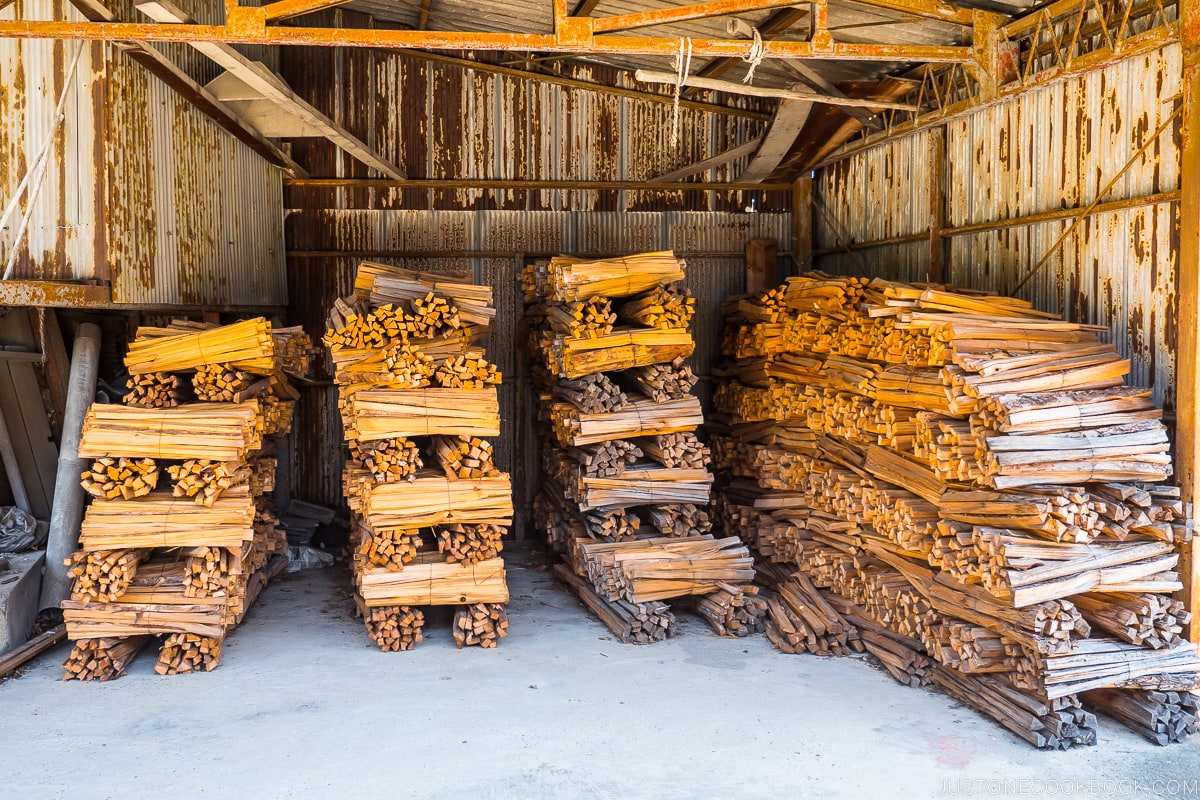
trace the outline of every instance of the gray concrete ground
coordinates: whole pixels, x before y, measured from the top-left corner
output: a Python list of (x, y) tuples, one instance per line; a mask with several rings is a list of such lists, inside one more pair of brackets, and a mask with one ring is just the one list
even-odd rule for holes
[(152, 673), (153, 655), (144, 652), (126, 677), (103, 685), (59, 682), (64, 645), (0, 687), (0, 719), (5, 722), (0, 798), (173, 798), (622, 798), (861, 798), (991, 796), (1132, 797), (1200, 796), (1200, 745), (1158, 748), (1104, 720), (1101, 745), (1062, 753), (1038, 753), (990, 721), (938, 694), (902, 687), (860, 660), (780, 655), (761, 638), (722, 641), (699, 618), (687, 617), (678, 638), (644, 648), (619, 644), (533, 560), (518, 559), (510, 568), (511, 633), (498, 650), (456, 650), (445, 621), (412, 653), (380, 653), (353, 618), (340, 571), (324, 570), (281, 579), (267, 590), (246, 621), (226, 642), (222, 664), (214, 673), (164, 678)]

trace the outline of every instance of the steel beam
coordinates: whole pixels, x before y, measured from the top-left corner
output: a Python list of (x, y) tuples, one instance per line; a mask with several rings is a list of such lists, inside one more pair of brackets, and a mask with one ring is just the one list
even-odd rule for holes
[[(972, 9), (959, 7), (936, 0), (855, 0), (865, 5), (891, 10), (926, 19), (943, 21), (966, 26), (973, 25), (976, 12)], [(1004, 15), (992, 14), (996, 19), (1008, 19)]]
[[(483, 50), (610, 55), (650, 55), (669, 56), (678, 52), (679, 40), (673, 37), (602, 36), (579, 38), (549, 34), (335, 28), (313, 28), (257, 25), (253, 13), (226, 26), (192, 24), (128, 23), (85, 23), (65, 21), (0, 21), (0, 38), (144, 41), (148, 42), (219, 43), (246, 45), (371, 47), (386, 49)], [(837, 43), (821, 48), (809, 42), (777, 41), (764, 43), (764, 58), (943, 63), (969, 62), (973, 57), (972, 48), (959, 46), (898, 45), (871, 43)], [(746, 58), (750, 55), (752, 43), (742, 40), (718, 39), (692, 39), (693, 56)], [(258, 8), (238, 8), (244, 12), (262, 12)]]
[(267, 21), (276, 21), (295, 17), (345, 4), (351, 0), (278, 0), (261, 7)]
[[(1176, 400), (1177, 406), (1175, 440), (1176, 464), (1175, 475), (1186, 503), (1200, 504), (1200, 438), (1197, 431), (1200, 412), (1200, 263), (1200, 0), (1179, 0), (1180, 38), (1183, 48), (1182, 143), (1180, 169), (1179, 247), (1177, 269), (1178, 324), (1176, 359)], [(1195, 557), (1195, 546), (1193, 542), (1181, 546), (1180, 576), (1184, 584), (1183, 597), (1193, 615), (1189, 630), (1191, 642), (1200, 641), (1200, 576)]]
[(472, 189), (506, 191), (529, 190), (623, 190), (661, 192), (684, 191), (789, 191), (792, 187), (792, 183), (728, 183), (617, 181), (526, 180), (450, 179), (416, 179), (400, 180), (333, 178), (314, 178), (288, 179), (284, 178), (285, 187), (305, 188), (388, 189), (426, 189), (445, 190)]
[(676, 23), (712, 17), (772, 9), (795, 4), (794, 0), (715, 0), (710, 2), (637, 12), (623, 15), (597, 18), (593, 20), (592, 27), (594, 32), (609, 32)]

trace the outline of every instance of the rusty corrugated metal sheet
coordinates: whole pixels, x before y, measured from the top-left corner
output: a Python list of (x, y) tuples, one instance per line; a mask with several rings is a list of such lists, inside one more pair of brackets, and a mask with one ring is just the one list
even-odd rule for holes
[(282, 184), (280, 172), (216, 125), (160, 81), (120, 52), (114, 52), (109, 69), (107, 168), (110, 177), (107, 210), (114, 301), (122, 303), (152, 304), (283, 305), (287, 300), (283, 239)]
[[(716, 154), (763, 133), (766, 121), (684, 107), (680, 112), (678, 145), (672, 143), (673, 112), (669, 104), (542, 82), (535, 79), (487, 72), (467, 65), (426, 61), (419, 54), (374, 50), (328, 53), (318, 48), (291, 48), (283, 52), (283, 73), (296, 92), (406, 170), (410, 176), (453, 179), (642, 180)], [(291, 208), (370, 206), (421, 209), (642, 211), (679, 210), (737, 211), (752, 203), (763, 211), (789, 211), (789, 192), (654, 193), (583, 190), (500, 191), (471, 189), (441, 190), (371, 190), (289, 189), (288, 204)], [(299, 142), (292, 153), (315, 176), (365, 177), (367, 173), (324, 141)], [(562, 65), (563, 76), (589, 82), (619, 84), (628, 78), (613, 66), (569, 63)], [(709, 180), (732, 181), (748, 161), (746, 157), (709, 172)], [(332, 20), (370, 22), (361, 16), (339, 11), (329, 14)], [(769, 111), (771, 104), (749, 97), (746, 108)]]
[[(14, 277), (73, 280), (105, 277), (104, 233), (96, 224), (99, 195), (93, 189), (99, 169), (96, 92), (103, 92), (103, 45), (57, 41), (9, 39), (0, 44), (0, 210), (7, 206), (26, 174), (32, 169), (44, 143), (51, 139), (57, 101), (63, 90), (77, 51), (80, 55), (64, 109), (65, 122), (53, 136), (48, 164), (14, 268)], [(42, 4), (18, 3), (0, 12), (0, 19), (83, 19), (66, 0), (46, 0)], [(27, 191), (19, 209), (0, 233), (0, 273), (7, 264), (30, 195)]]
[[(1039, 89), (951, 121), (946, 127), (945, 227), (984, 223), (1088, 204), (1174, 110), (1168, 100), (1179, 92), (1182, 70), (1180, 46), (1174, 44), (1071, 80)], [(1175, 292), (1178, 239), (1177, 204), (1160, 204), (1094, 215), (1082, 221), (1057, 252), (1019, 294), (1073, 320), (1109, 326), (1113, 341), (1134, 362), (1130, 382), (1152, 388), (1157, 402), (1173, 407), (1177, 314)], [(857, 154), (818, 173), (817, 193), (841, 228), (848, 229), (858, 242), (928, 230), (928, 187), (924, 175), (908, 169), (927, 149), (923, 132)], [(961, 286), (1011, 291), (1054, 244), (1071, 222), (1057, 221), (949, 237), (948, 277)], [(1127, 171), (1104, 199), (1134, 198), (1175, 189), (1179, 184), (1179, 124), (1169, 128)], [(927, 241), (861, 251), (858, 256), (880, 274), (907, 279), (921, 278), (929, 267)], [(822, 268), (862, 273), (858, 259), (842, 252), (819, 259)], [(837, 247), (833, 226), (817, 214), (815, 232), (817, 248)], [(871, 222), (882, 213), (886, 223)]]

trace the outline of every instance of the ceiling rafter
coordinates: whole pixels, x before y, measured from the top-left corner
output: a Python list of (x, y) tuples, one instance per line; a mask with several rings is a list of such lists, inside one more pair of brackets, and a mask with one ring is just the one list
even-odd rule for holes
[(277, 0), (262, 7), (268, 21), (278, 21), (336, 7), (351, 1), (349, 0)]

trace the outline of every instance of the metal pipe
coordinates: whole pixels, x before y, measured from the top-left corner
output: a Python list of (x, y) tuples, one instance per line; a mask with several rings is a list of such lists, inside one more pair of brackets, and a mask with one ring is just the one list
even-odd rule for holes
[(95, 395), (101, 337), (101, 329), (93, 323), (82, 323), (74, 342), (53, 499), (47, 546), (45, 573), (43, 577), (40, 609), (55, 608), (70, 594), (70, 582), (64, 560), (77, 550), (85, 496), (79, 479), (84, 465), (78, 454), (85, 414)]

